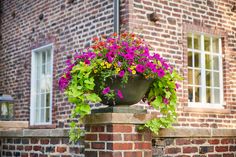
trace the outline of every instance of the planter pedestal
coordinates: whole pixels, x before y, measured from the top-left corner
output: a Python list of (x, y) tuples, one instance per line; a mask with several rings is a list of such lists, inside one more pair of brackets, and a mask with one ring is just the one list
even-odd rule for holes
[(85, 157), (152, 157), (152, 145), (151, 141), (152, 139), (150, 131), (146, 130), (144, 131), (138, 131), (137, 128), (139, 124), (144, 124), (146, 120), (151, 118), (151, 114), (141, 113), (127, 113), (127, 110), (121, 110), (117, 108), (112, 108), (118, 113), (114, 113), (109, 111), (103, 111), (103, 113), (96, 113), (92, 112), (92, 114), (86, 117), (85, 122), (86, 131), (85, 136)]

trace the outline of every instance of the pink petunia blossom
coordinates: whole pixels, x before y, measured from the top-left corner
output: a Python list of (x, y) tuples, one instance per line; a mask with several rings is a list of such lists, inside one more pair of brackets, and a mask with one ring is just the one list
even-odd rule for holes
[(103, 89), (102, 93), (105, 95), (109, 93), (110, 91), (110, 87), (107, 87)]
[(163, 103), (167, 105), (168, 103), (169, 105), (169, 100), (168, 99), (163, 97)]
[(124, 98), (121, 91), (119, 90), (117, 90), (117, 96), (121, 99), (123, 99)]
[(119, 77), (123, 77), (125, 73), (124, 69), (123, 71), (122, 69), (119, 73)]
[(143, 73), (145, 71), (145, 67), (142, 65), (138, 64), (136, 68), (136, 71), (140, 73)]
[(165, 71), (163, 69), (159, 68), (157, 71), (158, 76), (161, 78), (165, 75)]

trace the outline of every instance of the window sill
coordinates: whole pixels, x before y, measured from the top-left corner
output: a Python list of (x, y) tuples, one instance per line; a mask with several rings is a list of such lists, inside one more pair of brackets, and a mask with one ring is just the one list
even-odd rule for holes
[(205, 108), (191, 107), (184, 107), (183, 111), (188, 112), (193, 112), (208, 113), (216, 113), (223, 114), (227, 114), (231, 113), (231, 110), (229, 109), (224, 109), (210, 108)]
[(30, 124), (29, 129), (55, 129), (56, 128), (56, 124), (50, 124), (48, 125), (31, 125)]

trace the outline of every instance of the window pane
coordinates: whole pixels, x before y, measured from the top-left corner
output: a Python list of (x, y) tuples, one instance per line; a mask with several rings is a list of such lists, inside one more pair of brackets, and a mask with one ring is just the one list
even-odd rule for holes
[(206, 69), (211, 69), (211, 62), (210, 55), (206, 54), (205, 57), (205, 65)]
[(188, 69), (188, 84), (191, 84), (192, 86), (193, 82), (193, 70), (192, 69)]
[(218, 89), (214, 89), (214, 100), (215, 98), (214, 103), (219, 104), (220, 102), (220, 90)]
[(200, 35), (194, 35), (194, 49), (199, 50), (201, 49), (201, 44)]
[(50, 93), (47, 93), (46, 96), (46, 107), (49, 107), (50, 105)]
[(188, 87), (188, 98), (189, 102), (193, 102), (193, 88), (192, 87)]
[(189, 34), (187, 38), (187, 42), (188, 48), (192, 48), (192, 34)]
[(45, 106), (45, 94), (41, 94), (41, 107), (44, 108)]
[(209, 52), (210, 50), (210, 38), (205, 36), (204, 37), (204, 50)]
[(200, 102), (200, 89), (201, 88), (197, 87), (195, 89), (195, 102)]
[(206, 90), (206, 99), (207, 103), (211, 103), (211, 94), (212, 96), (211, 90), (212, 89), (208, 88)]
[(200, 70), (196, 70), (195, 68), (195, 85), (200, 85), (201, 83), (201, 71)]
[(212, 44), (213, 48), (213, 52), (215, 53), (219, 53), (219, 39), (217, 38), (213, 38), (212, 42), (213, 46)]
[(47, 65), (46, 63), (47, 69), (47, 73), (45, 74), (50, 75), (51, 73), (51, 64), (49, 62)]
[(210, 88), (211, 84), (211, 72), (207, 71), (206, 72), (206, 86), (209, 86)]
[(219, 70), (219, 57), (217, 56), (213, 56), (213, 64), (214, 70)]
[(193, 67), (192, 60), (192, 52), (190, 52), (192, 51), (188, 52), (188, 65), (189, 67)]
[(41, 111), (41, 117), (40, 122), (45, 122), (45, 108), (42, 108)]
[(46, 62), (46, 55), (45, 51), (43, 52), (42, 53), (42, 64), (45, 64)]
[(50, 120), (50, 108), (47, 108), (46, 111), (46, 122), (49, 122)]
[(37, 94), (36, 97), (36, 108), (39, 109), (41, 107), (40, 100), (41, 99), (40, 94)]
[(194, 53), (194, 63), (195, 67), (199, 67), (200, 69), (200, 54), (198, 53)]
[(40, 112), (39, 113), (40, 110), (36, 108), (35, 113), (35, 121), (38, 122), (39, 122), (39, 118)]
[(220, 81), (219, 76), (219, 72), (214, 72), (214, 87), (219, 87), (220, 85), (220, 84), (219, 81), (220, 83), (219, 79)]
[(47, 64), (51, 64), (51, 54), (50, 50), (47, 50)]

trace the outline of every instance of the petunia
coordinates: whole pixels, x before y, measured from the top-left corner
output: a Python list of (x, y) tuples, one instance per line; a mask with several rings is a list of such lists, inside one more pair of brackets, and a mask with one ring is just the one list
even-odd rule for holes
[(90, 65), (90, 60), (85, 60), (85, 62), (84, 60), (85, 64)]
[(157, 71), (158, 76), (161, 78), (165, 75), (165, 73), (163, 69), (159, 68)]
[(123, 96), (121, 91), (119, 90), (117, 90), (117, 96), (121, 99), (123, 99)]
[(136, 67), (136, 71), (140, 73), (143, 73), (145, 71), (145, 67), (142, 65), (138, 64)]
[(163, 97), (163, 103), (167, 105), (168, 103), (169, 105), (169, 100), (168, 99)]
[(110, 87), (107, 87), (103, 89), (102, 93), (105, 95), (109, 93), (110, 91)]
[(125, 73), (124, 69), (123, 71), (122, 69), (119, 73), (119, 77), (123, 77)]
[(61, 91), (65, 90), (69, 84), (69, 80), (64, 77), (61, 77), (59, 80), (59, 87)]

